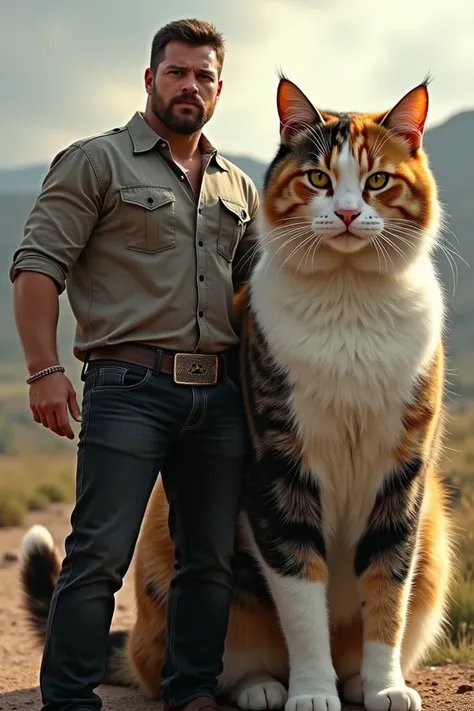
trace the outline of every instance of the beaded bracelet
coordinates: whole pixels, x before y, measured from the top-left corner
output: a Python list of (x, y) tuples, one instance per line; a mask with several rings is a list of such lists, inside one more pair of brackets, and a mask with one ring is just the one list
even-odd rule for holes
[(55, 365), (48, 367), (37, 372), (32, 375), (25, 380), (28, 385), (43, 377), (56, 372), (65, 372), (64, 366), (58, 365)]

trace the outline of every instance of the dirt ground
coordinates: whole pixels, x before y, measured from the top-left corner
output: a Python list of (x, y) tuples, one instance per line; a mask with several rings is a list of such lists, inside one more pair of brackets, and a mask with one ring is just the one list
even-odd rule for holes
[[(41, 701), (38, 686), (38, 674), (40, 662), (40, 650), (34, 644), (25, 622), (19, 602), (18, 571), (17, 555), (21, 537), (28, 526), (33, 523), (41, 523), (48, 526), (60, 546), (69, 530), (69, 508), (59, 504), (43, 512), (31, 514), (24, 527), (0, 530), (0, 711), (29, 711), (40, 708)], [(421, 694), (423, 701), (423, 711), (474, 711), (474, 666), (449, 666), (422, 670), (410, 681)], [(104, 711), (157, 711), (158, 702), (149, 699), (142, 693), (103, 686), (98, 691), (104, 701)], [(124, 585), (117, 597), (113, 627), (129, 626), (133, 620), (134, 608), (132, 578), (130, 573), (125, 580)]]

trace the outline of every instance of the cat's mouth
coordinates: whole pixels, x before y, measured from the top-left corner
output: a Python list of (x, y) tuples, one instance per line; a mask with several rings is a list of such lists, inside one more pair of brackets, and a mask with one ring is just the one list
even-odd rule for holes
[(352, 253), (359, 251), (365, 247), (370, 242), (367, 238), (356, 235), (347, 230), (331, 237), (326, 240), (326, 244), (337, 252)]

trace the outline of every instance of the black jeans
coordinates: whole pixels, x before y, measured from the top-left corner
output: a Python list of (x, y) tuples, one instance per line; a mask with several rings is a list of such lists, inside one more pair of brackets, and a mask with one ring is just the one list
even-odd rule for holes
[(229, 355), (224, 376), (215, 385), (194, 387), (175, 384), (171, 376), (118, 361), (92, 361), (88, 366), (84, 387), (82, 425), (78, 448), (77, 475), (77, 499), (71, 518), (72, 530), (66, 541), (66, 555), (51, 605), (40, 679), (44, 711), (71, 711), (101, 708), (101, 699), (93, 690), (99, 685), (105, 666), (107, 640), (114, 609), (114, 594), (121, 588), (124, 575), (129, 568), (145, 509), (160, 470), (170, 507), (170, 530), (176, 553), (175, 577), (171, 585), (167, 610), (167, 643), (162, 682), (163, 700), (174, 706), (201, 695), (213, 697), (222, 662), (232, 589), (231, 559), (234, 551), (235, 528), (241, 497), (248, 439), (238, 381), (237, 354)]

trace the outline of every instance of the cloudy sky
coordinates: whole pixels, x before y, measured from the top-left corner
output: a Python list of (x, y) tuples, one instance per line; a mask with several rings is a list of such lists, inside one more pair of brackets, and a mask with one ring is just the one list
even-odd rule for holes
[(0, 167), (47, 161), (60, 149), (73, 140), (124, 124), (136, 109), (144, 107), (143, 73), (148, 64), (150, 42), (155, 31), (168, 20), (194, 16), (214, 22), (227, 38), (227, 57), (223, 75), (224, 86), (220, 104), (206, 132), (223, 153), (244, 154), (265, 160), (270, 159), (278, 142), (275, 98), (279, 67), (321, 108), (377, 110), (388, 108), (429, 72), (433, 73), (429, 125), (437, 124), (458, 111), (474, 107), (474, 0), (398, 0), (388, 3), (375, 0), (189, 0), (0, 0), (0, 101), (2, 124), (0, 139)]

